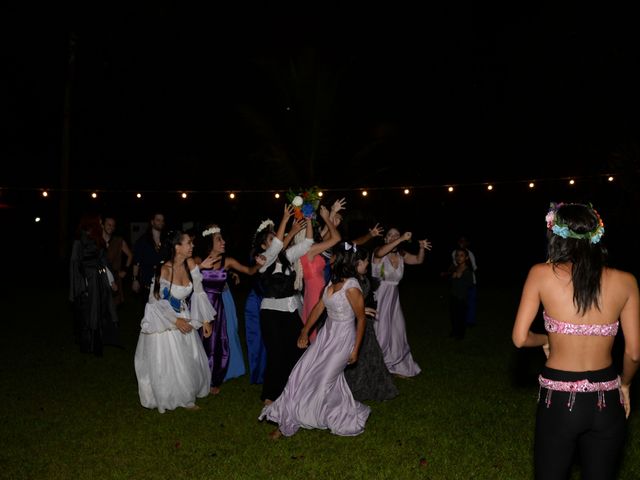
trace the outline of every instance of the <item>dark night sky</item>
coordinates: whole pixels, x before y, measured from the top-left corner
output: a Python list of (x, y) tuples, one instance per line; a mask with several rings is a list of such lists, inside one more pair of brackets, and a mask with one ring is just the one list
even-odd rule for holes
[[(177, 5), (172, 6), (136, 7), (106, 3), (101, 10), (72, 7), (45, 26), (28, 25), (26, 12), (15, 12), (16, 23), (27, 25), (20, 35), (8, 34), (3, 43), (3, 63), (9, 74), (4, 80), (2, 157), (4, 186), (57, 185), (58, 179), (65, 78), (66, 43), (71, 29), (77, 34), (76, 69), (72, 85), (71, 133), (73, 148), (71, 158), (72, 188), (273, 188), (312, 183), (336, 187), (353, 185), (358, 179), (365, 185), (425, 184), (560, 176), (606, 172), (609, 153), (638, 138), (639, 75), (637, 29), (631, 29), (629, 13), (608, 7), (547, 7), (534, 4), (487, 9), (486, 5), (424, 6), (392, 6), (353, 5), (349, 8), (322, 2), (304, 8), (252, 2), (203, 9)], [(498, 161), (508, 162), (507, 168), (497, 168)], [(419, 167), (408, 167), (409, 160), (419, 162)]]
[[(2, 78), (0, 202), (14, 202), (12, 192), (20, 188), (59, 187), (65, 85), (71, 86), (71, 123), (70, 188), (83, 198), (71, 196), (69, 230), (90, 201), (83, 191), (95, 188), (118, 190), (268, 190), (316, 184), (326, 188), (416, 186), (492, 182), (594, 175), (614, 171), (638, 172), (640, 145), (640, 37), (632, 12), (609, 6), (515, 4), (506, 6), (452, 2), (375, 4), (370, 2), (304, 2), (304, 6), (261, 2), (219, 2), (206, 8), (173, 1), (138, 7), (132, 2), (85, 3), (70, 7), (47, 6), (36, 13), (21, 5), (2, 17)], [(526, 200), (519, 191), (488, 198), (473, 190), (447, 198), (417, 194), (408, 207), (392, 194), (380, 195), (376, 207), (348, 194), (350, 212), (364, 212), (359, 229), (378, 221), (388, 224), (399, 220), (444, 246), (459, 229), (470, 232), (485, 259), (503, 256), (506, 245), (497, 250), (485, 228), (499, 215), (506, 229), (519, 232), (515, 237), (502, 239), (513, 255), (527, 236), (542, 240), (532, 216), (543, 218), (548, 201), (570, 199), (565, 186), (548, 185)], [(148, 194), (139, 206), (117, 192), (91, 207), (114, 212), (125, 222), (144, 219), (152, 205), (167, 209), (174, 223), (196, 217), (249, 228), (264, 215), (278, 215), (279, 209), (255, 197), (229, 204), (209, 195), (178, 204), (174, 197)], [(624, 208), (629, 196), (621, 181), (607, 188), (587, 186), (573, 194), (602, 205), (612, 233), (625, 231)], [(29, 208), (14, 210), (13, 219), (44, 215), (40, 228), (61, 228), (59, 203), (31, 199)], [(68, 83), (66, 63), (70, 31), (76, 35), (75, 75)], [(525, 263), (542, 252), (537, 243)], [(236, 231), (236, 239), (250, 234)]]

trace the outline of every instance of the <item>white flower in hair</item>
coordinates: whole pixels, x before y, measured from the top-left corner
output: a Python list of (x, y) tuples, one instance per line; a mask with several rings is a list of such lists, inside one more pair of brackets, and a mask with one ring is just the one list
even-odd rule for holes
[(295, 196), (292, 200), (291, 203), (294, 207), (298, 207), (302, 206), (304, 202), (302, 197), (298, 195), (299, 196)]
[(266, 219), (261, 223), (257, 229), (257, 232), (260, 232), (266, 228), (275, 226), (274, 225), (274, 222), (270, 219)]
[(205, 237), (209, 235), (212, 235), (216, 233), (220, 233), (220, 231), (221, 231), (219, 227), (212, 227), (202, 232), (202, 236)]

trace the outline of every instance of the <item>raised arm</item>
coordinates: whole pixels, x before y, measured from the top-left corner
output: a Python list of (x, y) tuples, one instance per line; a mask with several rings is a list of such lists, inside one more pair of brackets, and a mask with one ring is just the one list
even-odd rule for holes
[(381, 236), (384, 232), (384, 230), (377, 222), (373, 228), (369, 229), (367, 233), (353, 240), (353, 244), (360, 246), (375, 238)]
[(417, 254), (406, 253), (404, 256), (404, 260), (406, 264), (414, 265), (423, 263), (425, 254), (425, 250), (431, 250), (432, 246), (430, 242), (426, 239), (419, 241), (419, 250)]
[(293, 214), (293, 207), (289, 204), (285, 204), (284, 207), (283, 216), (280, 223), (277, 231), (276, 232), (276, 236), (280, 241), (284, 241), (284, 237), (286, 229), (287, 224), (290, 218)]
[(254, 275), (259, 269), (261, 265), (257, 263), (252, 266), (248, 266), (241, 263), (234, 258), (230, 257), (225, 257), (225, 264), (228, 268), (236, 271), (242, 273), (249, 275)]
[(405, 241), (409, 241), (412, 236), (412, 232), (406, 232), (397, 239), (392, 242), (383, 245), (375, 249), (374, 254), (374, 260), (379, 260), (381, 259), (397, 247), (401, 243)]
[(285, 237), (283, 242), (285, 250), (291, 242), (300, 231), (306, 228), (306, 221), (303, 217), (302, 219), (295, 219), (292, 223), (291, 227), (289, 231)]
[[(344, 197), (337, 200), (332, 204), (329, 215), (329, 221), (337, 228), (340, 223), (342, 219), (338, 211), (345, 209), (346, 201)], [(320, 232), (323, 239), (329, 235), (328, 222), (325, 223)]]
[(320, 242), (313, 244), (307, 254), (308, 257), (311, 261), (317, 255), (337, 244), (341, 239), (341, 235), (333, 223), (329, 219), (329, 212), (327, 208), (321, 205), (319, 210), (319, 214), (324, 221), (328, 229), (328, 236)]

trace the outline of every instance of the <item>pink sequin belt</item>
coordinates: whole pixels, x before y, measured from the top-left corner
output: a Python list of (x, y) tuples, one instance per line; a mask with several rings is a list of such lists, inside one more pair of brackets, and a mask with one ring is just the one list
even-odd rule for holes
[[(602, 382), (591, 382), (587, 379), (572, 382), (551, 380), (540, 375), (539, 379), (540, 388), (547, 388), (547, 393), (545, 401), (547, 408), (551, 405), (551, 397), (553, 391), (570, 392), (568, 405), (570, 412), (575, 404), (576, 393), (598, 392), (598, 400), (597, 405), (600, 410), (606, 406), (604, 396), (604, 392), (618, 389), (620, 393), (620, 400), (623, 404), (623, 397), (620, 387), (621, 385), (619, 376), (613, 380)], [(538, 402), (540, 398), (540, 393), (539, 391)]]

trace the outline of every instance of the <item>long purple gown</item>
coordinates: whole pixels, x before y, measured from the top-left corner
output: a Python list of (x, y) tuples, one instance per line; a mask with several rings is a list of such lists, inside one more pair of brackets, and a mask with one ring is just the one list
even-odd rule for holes
[(391, 373), (408, 377), (412, 377), (419, 374), (421, 370), (417, 363), (413, 360), (407, 338), (405, 320), (401, 306), (399, 296), (398, 285), (403, 277), (404, 269), (404, 260), (398, 255), (399, 264), (395, 269), (386, 255), (380, 263), (372, 263), (372, 277), (380, 279), (380, 285), (376, 293), (377, 303), (377, 320), (374, 324), (375, 332), (384, 357), (385, 364)]
[(217, 313), (216, 319), (213, 324), (213, 330), (212, 335), (208, 338), (204, 338), (202, 329), (199, 331), (208, 360), (210, 371), (211, 369), (211, 386), (218, 387), (223, 383), (228, 368), (230, 355), (230, 349), (227, 328), (227, 322), (222, 295), (226, 284), (227, 274), (225, 268), (219, 269), (205, 269), (201, 271), (203, 278), (202, 282), (204, 290), (212, 306)]
[(290, 375), (283, 393), (271, 404), (264, 407), (259, 417), (278, 423), (280, 431), (286, 436), (292, 436), (300, 427), (305, 428), (329, 429), (333, 434), (344, 436), (354, 436), (362, 433), (367, 419), (370, 413), (370, 408), (354, 399), (343, 373), (355, 344), (355, 316), (346, 296), (346, 291), (350, 288), (361, 288), (356, 279), (350, 278), (344, 284), (342, 289), (329, 296), (325, 287), (323, 299), (328, 315), (325, 325), (319, 332), (315, 341), (308, 348), (296, 364)]

